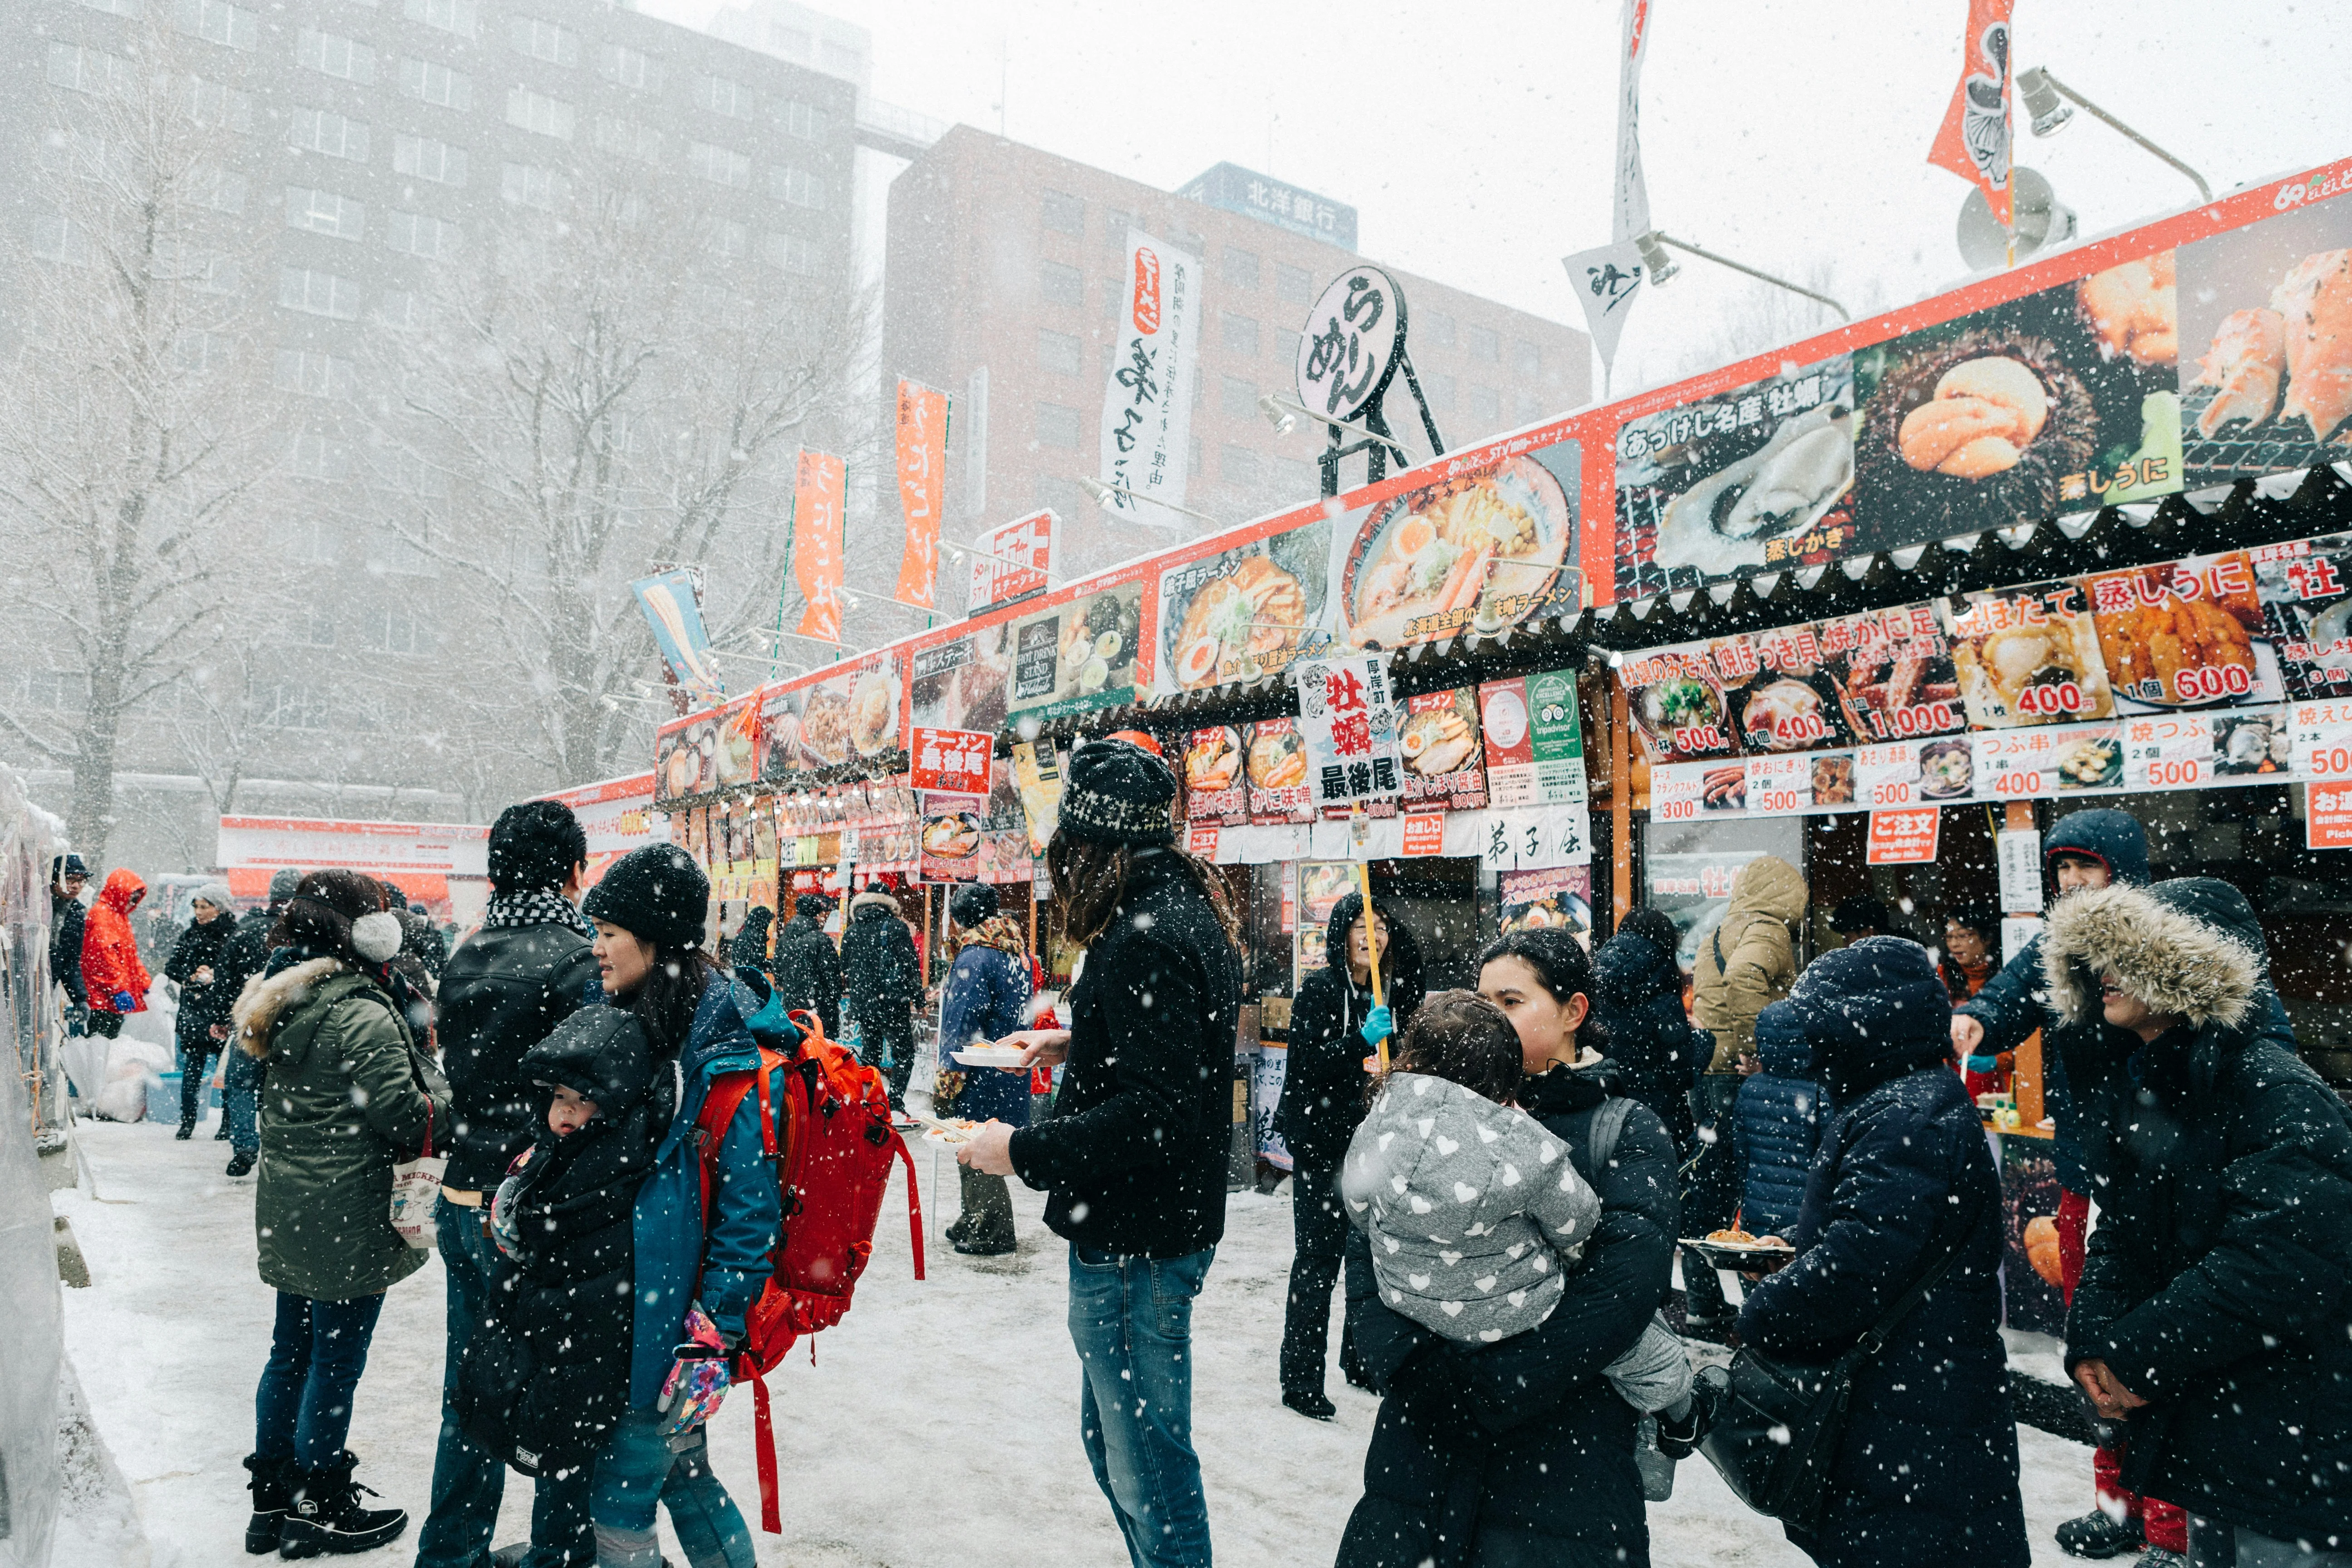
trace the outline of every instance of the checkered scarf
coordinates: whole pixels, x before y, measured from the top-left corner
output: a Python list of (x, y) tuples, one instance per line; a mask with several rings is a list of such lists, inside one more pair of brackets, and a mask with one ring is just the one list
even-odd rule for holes
[(542, 924), (562, 924), (592, 940), (595, 935), (593, 928), (574, 904), (550, 889), (515, 895), (495, 895), (488, 900), (481, 924), (484, 929), (511, 928)]

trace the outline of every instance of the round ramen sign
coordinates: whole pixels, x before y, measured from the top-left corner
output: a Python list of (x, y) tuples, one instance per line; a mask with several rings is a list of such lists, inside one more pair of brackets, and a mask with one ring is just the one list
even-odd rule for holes
[(1297, 386), (1306, 406), (1336, 419), (1349, 420), (1380, 397), (1393, 375), (1405, 341), (1406, 311), (1403, 294), (1394, 280), (1377, 267), (1359, 266), (1347, 269), (1326, 289), (1312, 310), (1301, 336), (1297, 358)]

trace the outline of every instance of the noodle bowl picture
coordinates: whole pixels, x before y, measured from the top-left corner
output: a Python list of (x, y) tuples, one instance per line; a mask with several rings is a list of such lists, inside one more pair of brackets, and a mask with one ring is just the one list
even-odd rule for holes
[(1342, 610), (1350, 637), (1359, 646), (1391, 647), (1475, 626), (1485, 631), (1516, 622), (1549, 592), (1562, 567), (1572, 531), (1570, 509), (1559, 479), (1538, 463), (1521, 456), (1492, 469), (1397, 498), (1374, 510), (1357, 536), (1343, 582)]

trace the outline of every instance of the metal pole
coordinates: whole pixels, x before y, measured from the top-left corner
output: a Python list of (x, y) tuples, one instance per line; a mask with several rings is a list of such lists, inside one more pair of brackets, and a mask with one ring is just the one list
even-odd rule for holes
[(1832, 298), (1792, 283), (1773, 275), (1666, 235), (1662, 231), (1654, 231), (1655, 238), (1666, 245), (1823, 304), (1835, 311), (1842, 319), (1850, 322), (1853, 319), (1844, 307)]
[(2151, 154), (2185, 175), (2198, 187), (2201, 201), (2210, 203), (2212, 194), (2205, 179), (2193, 168), (2057, 79), (2044, 68), (2042, 75), (2055, 90)]

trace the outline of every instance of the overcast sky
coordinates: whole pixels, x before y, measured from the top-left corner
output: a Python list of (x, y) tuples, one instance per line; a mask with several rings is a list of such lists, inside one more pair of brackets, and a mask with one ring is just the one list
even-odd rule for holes
[[(1227, 159), (1357, 205), (1362, 253), (1565, 322), (1582, 323), (1559, 257), (1607, 240), (1619, 6), (1615, 0), (1447, 0), (1444, 5), (1230, 0), (1121, 6), (1040, 0), (839, 0), (822, 8), (873, 31), (875, 96), (950, 121), (1003, 127), (1012, 138), (1168, 189)], [(1966, 184), (1924, 159), (1959, 71), (1967, 0), (1656, 0), (1643, 93), (1644, 153), (1654, 222), (1664, 230), (1776, 272), (1832, 278), (1851, 306), (1896, 304), (1947, 287), (1965, 274), (1952, 235)], [(2014, 16), (2019, 65), (2042, 65), (2201, 171), (2216, 191), (2352, 153), (2344, 84), (2352, 75), (2344, 5), (2284, 0), (2019, 0)], [(2080, 115), (2055, 138), (2035, 142), (2019, 126), (2018, 161), (2044, 172), (2090, 237), (2189, 205), (2194, 187), (2105, 126)], [(1617, 392), (1713, 359), (1730, 313), (1754, 310), (1747, 284), (1696, 261), (1639, 308), (1619, 353)], [(699, 26), (720, 0), (638, 0), (646, 12)]]

